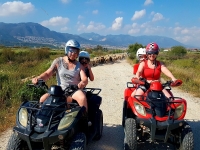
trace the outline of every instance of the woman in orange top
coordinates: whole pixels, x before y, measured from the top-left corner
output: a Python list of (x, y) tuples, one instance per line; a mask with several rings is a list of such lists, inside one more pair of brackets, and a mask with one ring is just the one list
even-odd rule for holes
[[(137, 71), (136, 76), (139, 79), (141, 77), (146, 79), (148, 83), (155, 80), (160, 80), (160, 77), (162, 71), (166, 76), (167, 76), (173, 80), (171, 81), (176, 81), (176, 79), (173, 75), (162, 62), (156, 60), (157, 56), (159, 53), (159, 48), (157, 44), (153, 42), (151, 43), (149, 43), (146, 47), (147, 60), (144, 61), (140, 63), (140, 64)], [(137, 89), (135, 95), (142, 95), (147, 91), (149, 87), (140, 85)], [(171, 96), (167, 91), (166, 89), (163, 89), (163, 94), (164, 92), (165, 96), (169, 98)]]

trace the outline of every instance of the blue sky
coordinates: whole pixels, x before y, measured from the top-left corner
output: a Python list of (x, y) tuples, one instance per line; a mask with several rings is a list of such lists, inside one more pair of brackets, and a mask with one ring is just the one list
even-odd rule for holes
[(38, 23), (50, 29), (51, 30), (63, 33), (77, 34), (94, 32), (103, 35), (114, 34), (112, 35), (125, 34), (134, 36), (147, 35), (156, 35), (170, 37), (184, 44), (200, 47), (200, 0), (192, 0), (194, 1), (186, 0), (20, 0), (16, 1), (0, 0), (0, 22), (10, 23), (31, 22)]

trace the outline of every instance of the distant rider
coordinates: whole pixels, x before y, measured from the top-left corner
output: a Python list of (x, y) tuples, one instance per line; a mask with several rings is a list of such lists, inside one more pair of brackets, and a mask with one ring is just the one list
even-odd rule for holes
[(88, 52), (86, 51), (81, 51), (79, 54), (79, 58), (78, 59), (80, 63), (84, 66), (84, 70), (86, 75), (90, 80), (91, 81), (95, 80), (94, 79), (94, 76), (92, 71), (91, 66), (89, 62), (90, 62), (90, 56)]

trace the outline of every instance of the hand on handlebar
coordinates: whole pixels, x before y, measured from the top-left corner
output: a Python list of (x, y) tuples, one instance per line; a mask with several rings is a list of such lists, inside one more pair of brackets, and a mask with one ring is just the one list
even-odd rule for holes
[(32, 83), (36, 85), (38, 82), (38, 77), (36, 77), (32, 79)]

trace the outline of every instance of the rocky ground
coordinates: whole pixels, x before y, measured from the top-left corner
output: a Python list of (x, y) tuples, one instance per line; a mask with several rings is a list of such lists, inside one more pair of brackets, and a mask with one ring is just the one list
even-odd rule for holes
[[(103, 100), (102, 103), (101, 108), (103, 112), (104, 120), (103, 134), (101, 139), (88, 144), (87, 147), (88, 150), (123, 150), (124, 131), (121, 125), (122, 107), (124, 98), (123, 97), (123, 92), (126, 87), (126, 83), (133, 77), (132, 72), (132, 67), (125, 61), (127, 60), (123, 60), (112, 64), (106, 64), (97, 66), (92, 68), (95, 78), (94, 82), (89, 82), (88, 87), (92, 87), (101, 88), (102, 90), (100, 94)], [(185, 117), (186, 121), (190, 124), (192, 128), (194, 133), (195, 145), (195, 150), (200, 150), (200, 139), (198, 135), (200, 135), (200, 98), (196, 98), (187, 93), (182, 92), (177, 88), (173, 88), (173, 92), (175, 96), (186, 98), (188, 107), (187, 109), (187, 113)], [(173, 148), (171, 145), (154, 143), (145, 142), (145, 143), (138, 143), (138, 149), (153, 150), (172, 150)], [(5, 150), (5, 148), (12, 130), (8, 129), (7, 131), (3, 133), (0, 137), (0, 149)]]

